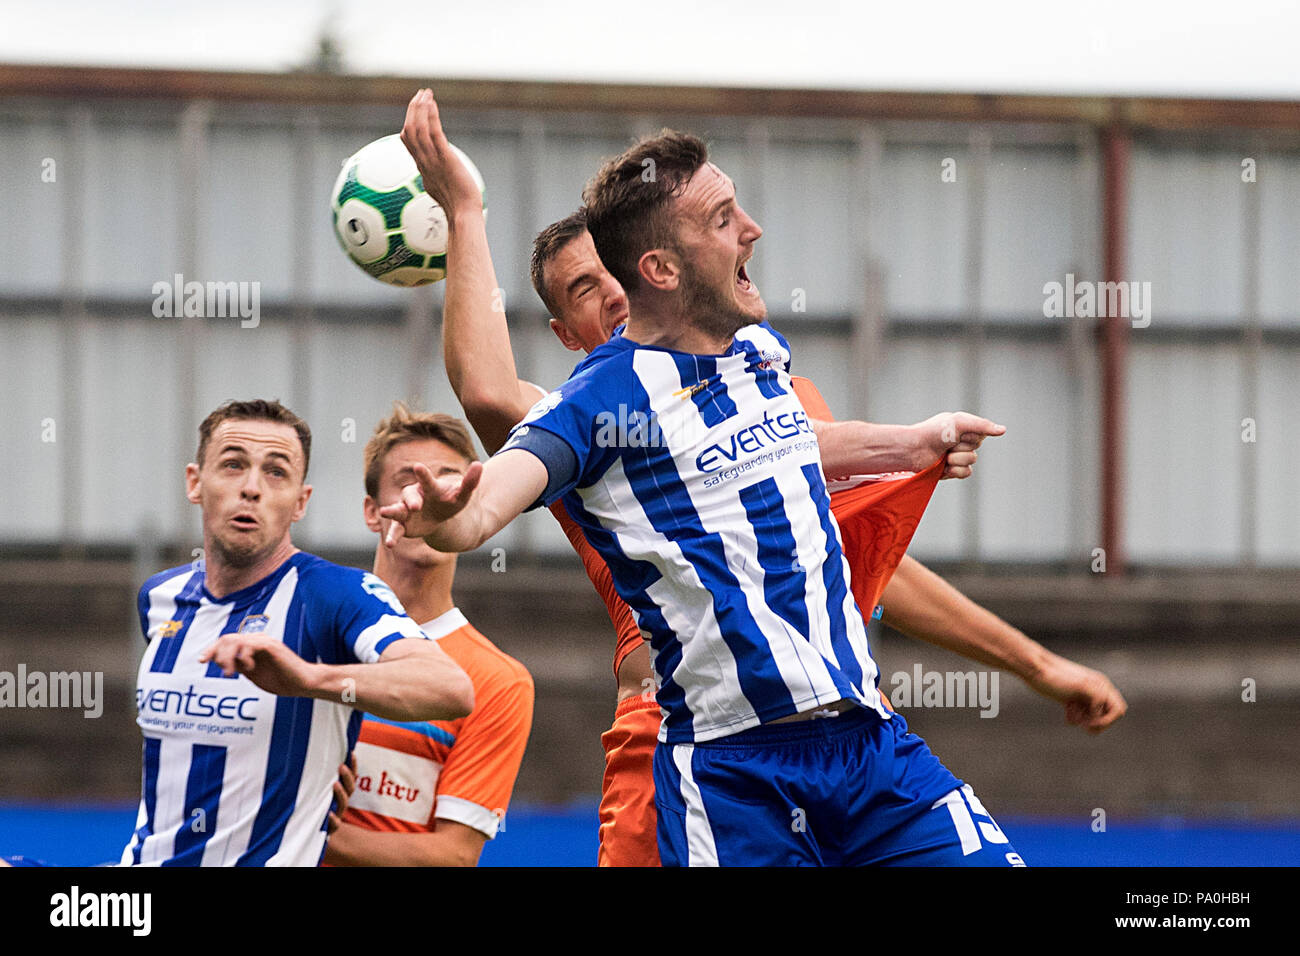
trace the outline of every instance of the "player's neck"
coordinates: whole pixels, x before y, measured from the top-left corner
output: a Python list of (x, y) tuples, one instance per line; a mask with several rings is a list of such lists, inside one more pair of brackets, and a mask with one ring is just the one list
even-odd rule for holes
[(691, 354), (716, 356), (725, 353), (733, 336), (720, 336), (711, 333), (688, 321), (687, 317), (671, 309), (658, 309), (638, 303), (633, 308), (624, 329), (623, 338), (639, 344), (671, 349)]
[(433, 566), (423, 566), (395, 557), (381, 544), (377, 549), (373, 570), (393, 591), (405, 609), (408, 616), (418, 623), (425, 624), (455, 607), (451, 592), (455, 574), (456, 562), (455, 557)]
[(249, 566), (231, 566), (222, 560), (219, 550), (214, 548), (207, 542), (204, 565), (204, 585), (211, 597), (219, 599), (250, 586), (275, 572), (280, 566), (298, 551), (287, 537), (271, 553)]

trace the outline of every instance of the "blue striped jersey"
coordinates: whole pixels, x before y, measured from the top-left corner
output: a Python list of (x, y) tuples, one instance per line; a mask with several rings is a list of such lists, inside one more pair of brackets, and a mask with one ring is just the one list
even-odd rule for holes
[(377, 576), (299, 551), (261, 581), (216, 600), (207, 592), (202, 566), (181, 566), (153, 576), (140, 589), (138, 601), (141, 628), (148, 643), (137, 674), (137, 722), (143, 735), (142, 797), (135, 830), (121, 858), (122, 865), (224, 865), (317, 866), (323, 854), (334, 780), (358, 733), (363, 714), (346, 702), (273, 695), (239, 674), (226, 678), (214, 663), (199, 664), (200, 654), (223, 634), (256, 632), (281, 640), (308, 662), (331, 664), (374, 663), (392, 641), (405, 637), (426, 639), (388, 587)]
[(534, 451), (549, 467), (545, 504), (559, 499), (609, 567), (618, 592), (632, 610), (651, 648), (663, 718), (659, 738), (672, 744), (709, 740), (847, 698), (888, 717), (876, 691), (877, 669), (868, 649), (866, 630), (848, 585), (849, 572), (825, 487), (817, 440), (789, 380), (789, 344), (766, 323), (742, 328), (721, 356), (696, 355), (635, 343), (617, 335), (591, 353), (565, 384), (539, 401), (513, 431), (505, 447)]

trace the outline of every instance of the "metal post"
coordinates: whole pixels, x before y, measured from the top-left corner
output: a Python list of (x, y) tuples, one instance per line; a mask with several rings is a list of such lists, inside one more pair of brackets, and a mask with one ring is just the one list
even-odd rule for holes
[(84, 274), (88, 155), (94, 129), (92, 115), (88, 109), (79, 107), (71, 111), (67, 121), (70, 159), (62, 159), (64, 181), (72, 184), (63, 210), (62, 233), (63, 254), (61, 284), (62, 342), (61, 420), (59, 428), (60, 458), (63, 470), (62, 489), (61, 556), (70, 559), (84, 557), (84, 515), (82, 500), (86, 486), (82, 420), (85, 409), (82, 386), (85, 376), (82, 358), (89, 324)]
[[(969, 192), (965, 244), (964, 297), (969, 309), (966, 337), (966, 357), (963, 363), (965, 405), (968, 410), (979, 412), (982, 408), (981, 377), (984, 373), (985, 351), (985, 330), (983, 312), (984, 215), (987, 202), (987, 179), (991, 149), (991, 134), (985, 126), (975, 126), (970, 133)], [(964, 517), (965, 561), (974, 562), (981, 557), (981, 516), (976, 489), (971, 490), (966, 497)]]
[[(1075, 276), (1095, 275), (1100, 272), (1100, 203), (1096, 200), (1101, 187), (1097, 141), (1092, 128), (1080, 127), (1075, 145), (1074, 208), (1076, 226), (1073, 237), (1074, 252), (1070, 270)], [(1089, 357), (1097, 346), (1088, 319), (1072, 314), (1066, 318), (1063, 340), (1067, 362), (1068, 382), (1074, 411), (1070, 427), (1073, 448), (1082, 448), (1088, 443), (1099, 419), (1096, 409), (1086, 403), (1085, 376), (1090, 375)], [(1085, 501), (1093, 485), (1094, 477), (1082, 468), (1066, 469), (1069, 491), (1069, 541), (1066, 558), (1072, 561), (1078, 551), (1090, 559), (1092, 549), (1097, 546), (1095, 530), (1085, 524)]]
[[(1242, 385), (1243, 417), (1254, 417), (1258, 415), (1260, 365), (1263, 347), (1259, 305), (1261, 228), (1259, 185), (1257, 181), (1243, 184), (1245, 195), (1243, 206), (1243, 294), (1242, 307), (1244, 318), (1242, 357), (1243, 365), (1243, 381)], [(1243, 443), (1240, 474), (1241, 486), (1239, 519), (1242, 563), (1252, 568), (1257, 562), (1258, 455), (1257, 445)], [(1257, 137), (1251, 145), (1257, 171), (1262, 165), (1262, 144)]]
[(871, 227), (874, 204), (879, 195), (879, 180), (882, 163), (883, 144), (879, 130), (873, 126), (864, 126), (859, 133), (852, 198), (856, 211), (857, 227), (853, 261), (863, 263), (861, 298), (851, 317), (851, 330), (848, 387), (849, 406), (846, 411), (851, 417), (870, 419), (870, 375), (883, 362), (885, 324), (884, 320), (886, 272), (875, 253), (871, 237)]
[(404, 326), (407, 356), (406, 397), (415, 407), (427, 408), (430, 396), (426, 395), (426, 389), (435, 366), (442, 367), (442, 357), (439, 332), (440, 326), (434, 316), (443, 297), (436, 300), (431, 286), (421, 286), (411, 290), (407, 296)]
[[(1124, 531), (1124, 496), (1126, 421), (1126, 380), (1129, 318), (1122, 316), (1111, 316), (1101, 320), (1102, 353), (1101, 516), (1101, 535), (1108, 574), (1123, 575), (1126, 570)], [(1126, 128), (1113, 123), (1101, 130), (1103, 165), (1103, 259), (1104, 281), (1125, 282), (1129, 170), (1131, 153), (1131, 134)]]
[[(294, 405), (305, 415), (312, 416), (313, 381), (312, 377), (313, 349), (315, 343), (313, 282), (314, 278), (314, 260), (309, 242), (293, 243), (290, 267), (290, 335), (291, 339), (290, 370)], [(319, 121), (315, 112), (307, 107), (297, 111), (292, 120), (291, 133), (296, 155), (307, 158), (306, 162), (295, 163), (292, 188), (295, 209), (313, 209), (319, 201), (320, 184), (329, 180), (316, 177), (316, 164)], [(311, 550), (311, 522), (302, 522), (295, 530), (300, 548)]]
[[(198, 279), (200, 232), (200, 195), (204, 187), (203, 172), (207, 149), (208, 130), (214, 106), (210, 100), (194, 100), (185, 104), (180, 119), (178, 132), (180, 160), (178, 224), (179, 230), (180, 267), (185, 280)], [(203, 318), (195, 316), (178, 316), (179, 334), (177, 345), (177, 379), (180, 384), (176, 397), (176, 426), (180, 435), (180, 448), (184, 451), (196, 447), (198, 419), (197, 373), (198, 357), (203, 353), (206, 330)], [(192, 507), (183, 496), (177, 499), (177, 540), (183, 544), (189, 540), (188, 529), (193, 518)], [(182, 551), (188, 556), (192, 548), (183, 546)]]

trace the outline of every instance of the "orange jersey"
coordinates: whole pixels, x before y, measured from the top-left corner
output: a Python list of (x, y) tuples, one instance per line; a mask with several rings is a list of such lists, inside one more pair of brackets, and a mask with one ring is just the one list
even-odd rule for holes
[(657, 813), (653, 780), (653, 760), (661, 714), (653, 696), (636, 695), (618, 704), (613, 725), (602, 736), (601, 741), (605, 754), (605, 767), (599, 811), (598, 867), (660, 866), (657, 838)]
[(837, 489), (835, 481), (830, 483), (832, 511), (840, 527), (844, 554), (850, 565), (850, 583), (853, 594), (865, 618), (872, 615), (889, 581), (902, 559), (943, 470), (944, 462), (941, 458), (924, 471), (895, 478), (886, 478)]
[(435, 830), (437, 820), (452, 820), (494, 837), (505, 813), (525, 749), (532, 720), (534, 689), (531, 676), (520, 663), (502, 652), (468, 623), (461, 612), (454, 608), (421, 628), (468, 674), (474, 687), (475, 707), (468, 716), (450, 721), (396, 722), (366, 714), (354, 752), (357, 760), (357, 785), (343, 820), (370, 830), (417, 833)]
[[(832, 511), (841, 533), (844, 554), (850, 565), (850, 586), (862, 615), (870, 619), (888, 582), (902, 559), (943, 471), (944, 459), (940, 459), (923, 471), (836, 481), (828, 479)], [(820, 421), (834, 421), (829, 408), (812, 382), (805, 378), (791, 376), (795, 392), (809, 417)]]
[(617, 593), (608, 566), (587, 540), (582, 531), (564, 507), (561, 501), (555, 501), (550, 508), (575, 550), (581, 558), (588, 576), (605, 604), (616, 634), (616, 646), (613, 665), (616, 679), (622, 663), (631, 652), (644, 643), (640, 630), (629, 607)]

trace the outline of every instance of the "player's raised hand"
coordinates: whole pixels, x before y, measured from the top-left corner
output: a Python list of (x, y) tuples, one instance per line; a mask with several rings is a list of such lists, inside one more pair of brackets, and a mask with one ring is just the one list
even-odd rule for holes
[(465, 508), (480, 480), (483, 469), (482, 463), (474, 461), (463, 475), (448, 475), (437, 479), (423, 463), (414, 463), (412, 469), (417, 479), (416, 483), (403, 487), (398, 501), (380, 508), (380, 516), (392, 519), (384, 543), (391, 548), (403, 537), (426, 537), (444, 522), (458, 514)]
[(280, 640), (257, 634), (225, 634), (201, 653), (199, 663), (213, 662), (228, 677), (241, 673), (262, 689), (279, 696), (311, 696), (318, 667), (306, 661)]
[(1100, 733), (1126, 714), (1127, 704), (1119, 691), (1105, 674), (1056, 655), (1052, 655), (1038, 672), (1025, 679), (1030, 686), (1041, 694), (1061, 702), (1065, 708), (1067, 723), (1077, 725), (1093, 734)]
[(414, 95), (408, 105), (405, 122), (400, 135), (401, 140), (414, 159), (422, 178), (425, 190), (449, 216), (454, 209), (482, 209), (482, 195), (476, 181), (456, 154), (442, 129), (437, 105), (430, 89), (421, 89)]
[(999, 436), (1005, 433), (1006, 428), (985, 418), (965, 412), (939, 413), (915, 426), (920, 432), (924, 458), (923, 467), (939, 457), (946, 457), (945, 469), (942, 478), (965, 478), (970, 476), (977, 457), (976, 451), (985, 438)]

